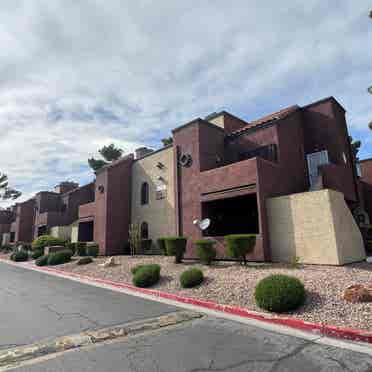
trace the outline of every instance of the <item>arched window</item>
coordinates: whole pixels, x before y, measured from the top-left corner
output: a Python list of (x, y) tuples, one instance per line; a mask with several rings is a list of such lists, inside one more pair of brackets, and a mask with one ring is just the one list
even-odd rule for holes
[(141, 205), (145, 205), (149, 203), (149, 186), (147, 182), (143, 182), (141, 188)]
[(148, 239), (149, 234), (148, 230), (148, 226), (147, 222), (142, 222), (141, 227), (141, 239)]

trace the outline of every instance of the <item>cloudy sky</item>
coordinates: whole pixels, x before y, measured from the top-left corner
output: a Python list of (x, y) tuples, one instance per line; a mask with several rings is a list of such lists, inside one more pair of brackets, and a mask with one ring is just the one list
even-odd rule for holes
[(2, 0), (0, 6), (0, 170), (8, 174), (12, 185), (24, 192), (22, 200), (43, 189), (49, 189), (60, 181), (68, 179), (84, 183), (94, 178), (87, 166), (87, 158), (95, 154), (100, 146), (113, 142), (128, 152), (143, 144), (159, 147), (161, 138), (167, 136), (174, 127), (212, 112), (224, 109), (249, 121), (295, 103), (302, 105), (333, 94), (346, 109), (349, 129), (353, 137), (363, 140), (361, 158), (372, 156), (372, 133), (366, 126), (372, 118), (372, 95), (367, 94), (367, 87), (372, 84), (372, 21), (367, 17), (372, 3), (368, 0), (325, 0), (287, 0), (279, 2), (272, 0), (193, 1), (161, 0)]

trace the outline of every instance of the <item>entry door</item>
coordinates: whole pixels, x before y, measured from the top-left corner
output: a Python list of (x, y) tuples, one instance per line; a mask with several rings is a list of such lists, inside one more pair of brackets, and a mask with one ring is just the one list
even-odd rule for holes
[(328, 152), (327, 150), (322, 150), (324, 151), (315, 152), (307, 155), (307, 161), (309, 173), (309, 177), (310, 185), (311, 187), (316, 184), (319, 174), (319, 166), (329, 163)]

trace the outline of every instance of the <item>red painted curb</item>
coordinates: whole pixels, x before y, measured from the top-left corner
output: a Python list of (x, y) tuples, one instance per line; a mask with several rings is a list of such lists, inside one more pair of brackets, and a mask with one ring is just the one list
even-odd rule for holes
[[(364, 342), (372, 344), (372, 332), (361, 330), (348, 328), (344, 328), (318, 323), (307, 322), (296, 318), (275, 317), (262, 313), (255, 312), (242, 308), (234, 306), (220, 304), (212, 302), (183, 296), (166, 292), (151, 289), (139, 288), (127, 283), (122, 283), (109, 280), (91, 277), (53, 268), (49, 267), (38, 267), (29, 261), (28, 263), (18, 263), (17, 266), (26, 267), (32, 267), (37, 268), (37, 270), (56, 274), (106, 285), (116, 288), (126, 289), (143, 294), (187, 304), (198, 306), (207, 309), (216, 311), (249, 319), (252, 319), (272, 324), (286, 326), (291, 328), (316, 334), (320, 336), (324, 336), (341, 339), (360, 342)], [(13, 262), (0, 257), (0, 261), (8, 262)]]

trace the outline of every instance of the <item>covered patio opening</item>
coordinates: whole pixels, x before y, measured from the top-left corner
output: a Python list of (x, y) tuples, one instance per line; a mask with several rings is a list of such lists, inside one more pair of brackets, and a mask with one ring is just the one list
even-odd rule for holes
[(203, 202), (202, 205), (202, 217), (211, 219), (211, 223), (208, 229), (203, 232), (203, 236), (224, 236), (230, 234), (259, 234), (259, 222), (257, 200), (256, 193), (251, 194), (235, 197)]
[(43, 235), (46, 235), (48, 232), (47, 226), (45, 225), (41, 226), (40, 225), (37, 229), (37, 236), (39, 237)]
[(92, 242), (94, 239), (94, 221), (87, 221), (85, 222), (81, 222), (79, 223), (78, 232), (78, 241), (83, 242)]

